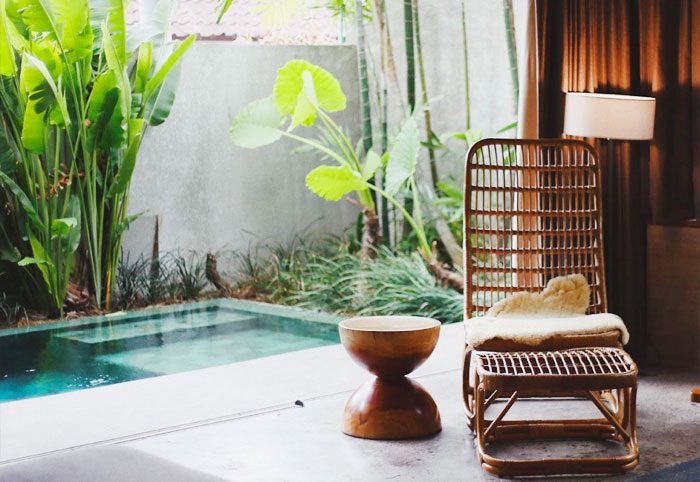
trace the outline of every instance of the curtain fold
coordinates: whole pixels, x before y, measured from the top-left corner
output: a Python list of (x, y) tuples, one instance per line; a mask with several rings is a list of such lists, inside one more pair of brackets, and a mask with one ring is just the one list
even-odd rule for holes
[(646, 223), (677, 224), (700, 214), (700, 71), (700, 0), (536, 0), (538, 119), (537, 132), (540, 138), (562, 136), (565, 92), (595, 92), (654, 96), (657, 100), (654, 141), (648, 142), (607, 141), (602, 139), (588, 139), (602, 156), (604, 236), (607, 286), (610, 310), (622, 316), (632, 333), (629, 350), (642, 359), (646, 342)]

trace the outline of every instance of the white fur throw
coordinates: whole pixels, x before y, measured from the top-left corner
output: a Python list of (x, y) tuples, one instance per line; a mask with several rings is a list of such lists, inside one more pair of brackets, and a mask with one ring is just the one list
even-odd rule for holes
[(517, 293), (497, 303), (482, 317), (478, 317), (467, 320), (466, 326), (467, 336), (467, 344), (474, 346), (495, 338), (511, 340), (531, 345), (535, 345), (548, 338), (559, 335), (573, 335), (598, 334), (618, 329), (623, 345), (629, 341), (629, 334), (620, 316), (608, 313), (589, 315), (584, 314), (589, 304), (590, 288), (585, 278), (579, 274), (566, 276), (553, 278), (541, 293), (531, 293), (523, 292)]

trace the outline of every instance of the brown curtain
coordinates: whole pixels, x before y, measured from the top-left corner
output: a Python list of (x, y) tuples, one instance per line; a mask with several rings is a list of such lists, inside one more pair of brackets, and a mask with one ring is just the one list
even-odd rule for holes
[(590, 139), (601, 155), (603, 184), (603, 204), (607, 287), (610, 311), (622, 316), (632, 334), (629, 349), (640, 358), (644, 357), (646, 298), (646, 222), (677, 224), (697, 216), (700, 193), (700, 42), (700, 0), (536, 0), (538, 71), (538, 132), (540, 137), (558, 137), (562, 135), (565, 92), (596, 92), (654, 96), (657, 100), (654, 141), (650, 142), (631, 142)]

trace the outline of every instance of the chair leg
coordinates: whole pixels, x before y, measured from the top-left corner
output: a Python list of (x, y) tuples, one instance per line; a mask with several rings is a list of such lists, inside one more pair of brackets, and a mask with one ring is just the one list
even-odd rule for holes
[[(639, 454), (637, 442), (636, 413), (636, 387), (625, 388), (618, 391), (617, 403), (610, 407), (604, 404), (602, 395), (598, 392), (589, 392), (589, 399), (605, 414), (605, 419), (557, 420), (529, 420), (503, 421), (503, 416), (517, 398), (517, 392), (513, 393), (508, 403), (497, 418), (492, 421), (485, 419), (485, 412), (488, 406), (487, 394), (477, 374), (474, 382), (475, 388), (473, 394), (473, 420), (475, 429), (477, 454), (483, 470), (502, 476), (524, 476), (570, 474), (601, 474), (620, 473), (632, 469), (638, 464)], [(626, 446), (628, 452), (623, 455), (604, 457), (533, 459), (502, 459), (489, 454), (487, 444), (495, 441), (538, 440), (545, 439), (599, 439), (618, 440)]]
[(467, 418), (467, 427), (474, 433), (474, 388), (471, 383), (470, 370), (470, 364), (473, 348), (466, 346), (463, 355), (463, 378), (462, 382), (463, 402), (464, 411)]

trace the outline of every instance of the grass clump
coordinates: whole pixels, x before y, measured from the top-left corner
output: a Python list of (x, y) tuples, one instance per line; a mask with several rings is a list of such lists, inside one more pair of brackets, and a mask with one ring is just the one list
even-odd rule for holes
[(304, 285), (289, 295), (285, 301), (289, 303), (347, 315), (410, 315), (431, 317), (446, 323), (462, 321), (463, 297), (461, 293), (437, 283), (418, 254), (395, 254), (387, 249), (382, 249), (376, 258), (364, 260), (349, 252), (341, 252), (333, 256), (319, 256), (304, 268)]

